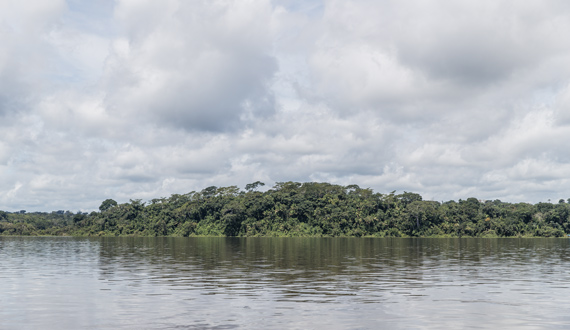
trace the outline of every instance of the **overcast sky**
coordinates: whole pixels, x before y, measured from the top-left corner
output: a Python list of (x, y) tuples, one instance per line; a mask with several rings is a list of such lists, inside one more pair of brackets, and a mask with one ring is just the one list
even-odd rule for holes
[(103, 200), (110, 197), (120, 202), (166, 197), (212, 186), (244, 185), (259, 180), (270, 186), (282, 181), (313, 181), (369, 187), (381, 193), (410, 191), (420, 193), (426, 199), (442, 201), (472, 198), (534, 203), (570, 197), (570, 1), (512, 1), (358, 0), (344, 1), (182, 0), (2, 0), (0, 8), (0, 211), (96, 210)]

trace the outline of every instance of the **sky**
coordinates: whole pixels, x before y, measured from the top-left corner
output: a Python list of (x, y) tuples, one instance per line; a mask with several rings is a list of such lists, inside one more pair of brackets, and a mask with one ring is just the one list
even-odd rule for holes
[(134, 199), (147, 200), (201, 190), (209, 186), (243, 186), (259, 180), (271, 188), (277, 181), (322, 182), (344, 185), (354, 184), (382, 193), (417, 192), (427, 200), (445, 201), (470, 198), (535, 203), (570, 198), (570, 22), (570, 2), (549, 0), (506, 1), (380, 0), (273, 0), (89, 0), (2, 0), (0, 8), (0, 211), (96, 210), (104, 199), (111, 198), (121, 203)]

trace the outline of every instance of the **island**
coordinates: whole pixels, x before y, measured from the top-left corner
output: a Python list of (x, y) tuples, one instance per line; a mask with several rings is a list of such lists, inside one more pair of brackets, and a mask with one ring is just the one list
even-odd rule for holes
[(222, 187), (213, 186), (185, 194), (174, 194), (167, 198), (158, 198), (144, 202), (139, 199), (120, 204), (110, 198), (102, 202), (99, 211), (85, 212), (56, 211), (50, 212), (0, 211), (0, 235), (97, 236), (228, 236), (249, 237), (254, 236), (305, 237), (566, 237), (570, 231), (570, 204), (561, 198), (558, 203), (542, 202), (534, 204), (526, 203), (509, 203), (498, 200), (481, 200), (471, 197), (464, 200), (442, 202), (424, 200), (420, 194), (410, 192), (396, 193), (378, 193), (368, 188), (361, 188), (357, 185), (345, 186), (327, 183), (311, 182), (279, 182), (266, 191), (259, 191), (264, 184), (258, 181), (247, 185), (243, 191), (236, 186)]

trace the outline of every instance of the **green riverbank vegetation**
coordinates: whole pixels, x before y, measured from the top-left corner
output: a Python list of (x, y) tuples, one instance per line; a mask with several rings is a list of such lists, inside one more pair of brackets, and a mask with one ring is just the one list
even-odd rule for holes
[(570, 233), (570, 204), (561, 199), (558, 203), (543, 202), (535, 204), (494, 201), (482, 201), (471, 197), (465, 200), (441, 202), (423, 200), (422, 196), (412, 192), (382, 194), (353, 185), (345, 186), (323, 183), (280, 182), (265, 192), (257, 191), (264, 184), (258, 181), (247, 185), (243, 191), (235, 186), (225, 187), (208, 187), (201, 191), (150, 200), (146, 202), (135, 200), (120, 204), (111, 199), (104, 200), (97, 212), (85, 213), (64, 211), (27, 213), (23, 211), (15, 212), (0, 211), (0, 235), (110, 236), (254, 236), (369, 237), (563, 237)]

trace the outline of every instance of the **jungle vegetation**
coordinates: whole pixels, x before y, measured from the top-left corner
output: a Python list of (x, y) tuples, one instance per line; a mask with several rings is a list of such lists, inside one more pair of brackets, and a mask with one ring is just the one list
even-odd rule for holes
[(26, 213), (25, 211), (13, 212), (0, 211), (0, 235), (141, 236), (248, 236), (383, 237), (561, 237), (570, 233), (570, 204), (562, 199), (557, 203), (543, 202), (535, 204), (523, 203), (508, 203), (497, 200), (481, 201), (473, 197), (464, 200), (441, 202), (424, 200), (420, 194), (410, 192), (381, 194), (355, 185), (344, 186), (327, 183), (316, 183), (280, 182), (267, 191), (262, 192), (257, 189), (265, 184), (258, 181), (245, 186), (245, 191), (235, 186), (225, 187), (210, 186), (200, 191), (173, 195), (167, 198), (159, 198), (148, 201), (136, 200), (120, 204), (111, 199), (103, 201), (98, 212), (88, 213), (64, 211)]

